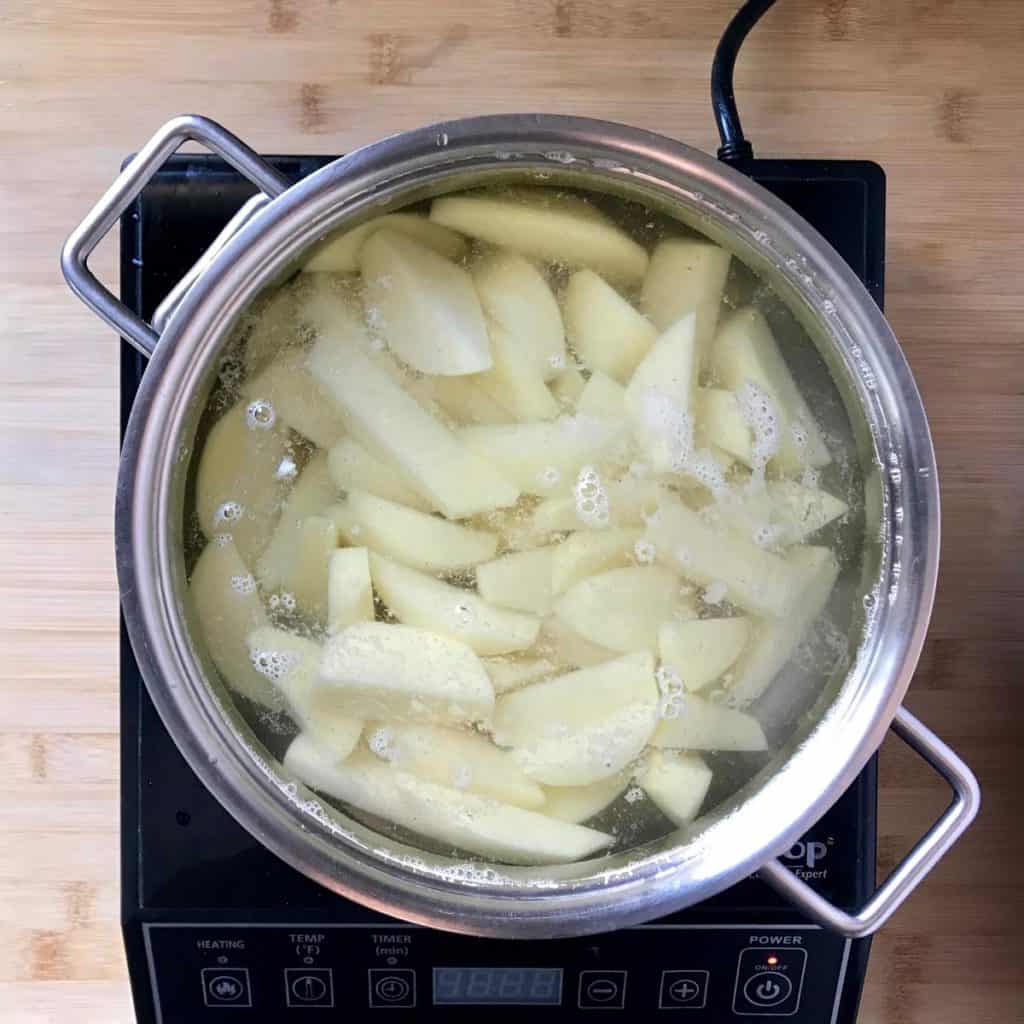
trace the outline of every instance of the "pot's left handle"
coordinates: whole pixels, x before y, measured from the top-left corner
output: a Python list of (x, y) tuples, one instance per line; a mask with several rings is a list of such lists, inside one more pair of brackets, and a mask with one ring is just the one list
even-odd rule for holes
[(234, 135), (212, 120), (196, 115), (185, 115), (167, 122), (134, 157), (67, 240), (61, 252), (61, 269), (73, 292), (145, 356), (150, 356), (159, 339), (158, 332), (127, 307), (94, 276), (87, 264), (88, 256), (163, 164), (184, 142), (198, 142), (223, 159), (258, 187), (267, 196), (274, 199), (292, 184)]

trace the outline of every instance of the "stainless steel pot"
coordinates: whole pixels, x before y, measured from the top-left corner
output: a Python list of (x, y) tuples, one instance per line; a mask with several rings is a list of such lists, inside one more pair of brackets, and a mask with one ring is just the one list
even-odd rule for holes
[[(669, 913), (720, 891), (754, 871), (812, 917), (849, 937), (870, 934), (886, 920), (962, 833), (979, 809), (979, 789), (968, 767), (901, 705), (924, 639), (935, 588), (939, 547), (939, 498), (933, 449), (919, 394), (890, 327), (861, 284), (826, 242), (790, 209), (746, 178), (699, 152), (639, 129), (579, 118), (525, 114), (467, 119), (404, 133), (357, 151), (292, 185), (236, 138), (206, 118), (181, 117), (164, 126), (132, 161), (67, 242), (61, 260), (70, 288), (151, 360), (136, 400), (122, 452), (117, 499), (117, 563), (125, 619), (146, 684), (165, 724), (197, 774), (244, 827), (289, 864), (338, 893), (387, 913), (438, 928), (503, 937), (551, 937), (614, 929)], [(815, 714), (753, 782), (690, 828), (642, 848), (586, 863), (547, 868), (472, 867), (399, 844), (323, 805), (264, 752), (232, 705), (190, 623), (183, 558), (183, 501), (186, 472), (199, 418), (231, 326), (257, 292), (286, 275), (311, 244), (342, 224), (453, 189), (526, 177), (603, 190), (665, 210), (719, 241), (766, 278), (802, 321), (831, 369), (859, 438), (861, 465), (876, 498), (864, 554), (866, 589), (850, 667), (822, 696)], [(87, 268), (86, 258), (168, 156), (190, 138), (219, 154), (262, 190), (148, 325), (110, 295)], [(804, 884), (776, 860), (843, 793), (891, 727), (949, 781), (955, 795), (948, 809), (863, 908), (840, 910)]]

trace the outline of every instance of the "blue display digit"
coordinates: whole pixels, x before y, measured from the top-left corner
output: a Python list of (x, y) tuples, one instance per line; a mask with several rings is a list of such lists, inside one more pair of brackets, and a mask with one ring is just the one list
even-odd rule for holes
[(456, 1003), (462, 1000), (462, 983), (466, 975), (465, 971), (458, 969), (442, 969), (435, 972), (435, 1001), (446, 1003)]
[(501, 972), (501, 978), (499, 986), (498, 997), (501, 1001), (519, 1001), (523, 995), (525, 972), (520, 969), (507, 969)]
[(560, 980), (560, 971), (554, 970), (532, 971), (529, 998), (531, 1002), (547, 1003), (560, 1001), (558, 991)]
[(557, 1005), (561, 1002), (562, 972), (560, 968), (521, 967), (487, 968), (465, 967), (434, 968), (434, 1004), (439, 1005)]
[(469, 974), (469, 979), (465, 994), (468, 1001), (479, 1000), (489, 1000), (493, 998), (493, 988), (494, 972), (488, 969), (474, 969)]

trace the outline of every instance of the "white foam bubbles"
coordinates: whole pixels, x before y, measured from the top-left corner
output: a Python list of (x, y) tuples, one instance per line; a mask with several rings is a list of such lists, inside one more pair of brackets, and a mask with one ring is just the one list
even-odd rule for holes
[(246, 409), (246, 425), (253, 430), (267, 430), (273, 427), (277, 418), (275, 409), (270, 401), (265, 399), (256, 399), (249, 403)]
[(236, 501), (230, 500), (221, 504), (216, 510), (214, 516), (214, 525), (231, 524), (239, 521), (242, 517), (244, 510), (244, 506)]
[(574, 496), (577, 517), (586, 525), (596, 529), (608, 526), (610, 519), (610, 502), (607, 491), (595, 467), (588, 465), (581, 468), (574, 487)]
[(255, 578), (250, 574), (236, 575), (231, 577), (230, 584), (233, 591), (241, 595), (247, 595), (255, 593), (257, 588)]
[(274, 683), (280, 683), (286, 678), (299, 659), (298, 655), (292, 652), (280, 651), (270, 649), (251, 649), (250, 654), (250, 660), (253, 667), (256, 671)]

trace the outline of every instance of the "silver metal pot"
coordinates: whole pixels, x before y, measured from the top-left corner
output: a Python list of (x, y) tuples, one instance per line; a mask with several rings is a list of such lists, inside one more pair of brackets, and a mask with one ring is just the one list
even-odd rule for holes
[[(285, 861), (337, 893), (384, 912), (437, 928), (502, 937), (552, 937), (615, 929), (662, 915), (709, 897), (754, 871), (812, 917), (849, 937), (870, 934), (886, 920), (962, 833), (979, 809), (979, 788), (967, 765), (901, 705), (924, 640), (936, 581), (939, 546), (939, 497), (933, 449), (919, 394), (891, 329), (861, 284), (827, 243), (785, 205), (731, 168), (671, 140), (621, 125), (570, 117), (523, 115), (466, 119), (405, 133), (362, 148), (293, 186), (226, 130), (202, 117), (181, 117), (164, 126), (133, 160), (69, 239), (61, 257), (68, 284), (86, 303), (150, 359), (124, 440), (117, 491), (117, 563), (125, 619), (148, 690), (170, 733), (199, 777), (244, 827)], [(474, 868), (391, 841), (328, 807), (266, 755), (233, 706), (190, 622), (183, 557), (183, 498), (189, 453), (229, 330), (244, 307), (260, 290), (285, 276), (309, 246), (340, 225), (446, 191), (509, 180), (539, 179), (611, 192), (671, 213), (717, 240), (764, 277), (793, 310), (825, 357), (854, 426), (867, 485), (876, 496), (864, 551), (866, 611), (856, 619), (851, 667), (823, 693), (814, 714), (754, 781), (691, 827), (642, 848), (593, 861), (550, 868)], [(190, 138), (218, 153), (262, 189), (148, 326), (116, 300), (86, 268), (87, 256), (167, 157)], [(949, 781), (955, 795), (948, 809), (864, 907), (844, 911), (826, 901), (775, 860), (844, 792), (891, 727)]]

